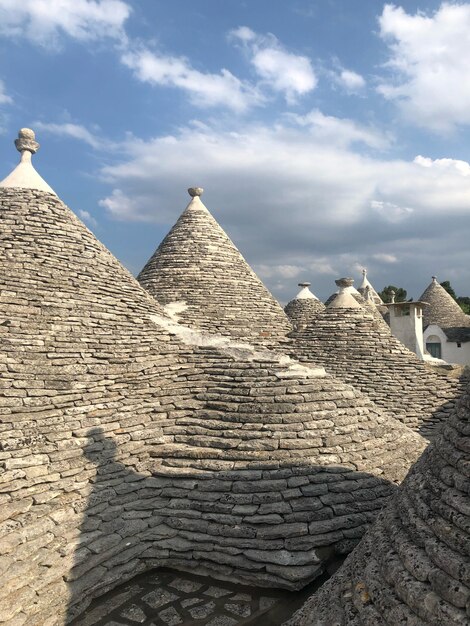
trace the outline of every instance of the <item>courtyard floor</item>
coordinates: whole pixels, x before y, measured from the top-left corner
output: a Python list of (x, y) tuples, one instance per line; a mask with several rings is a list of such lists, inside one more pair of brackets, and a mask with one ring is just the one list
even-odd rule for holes
[(278, 626), (288, 619), (310, 594), (325, 581), (322, 577), (301, 591), (293, 592), (244, 586), (170, 570), (159, 569), (139, 576), (94, 601), (86, 611), (72, 622), (73, 626), (163, 626)]

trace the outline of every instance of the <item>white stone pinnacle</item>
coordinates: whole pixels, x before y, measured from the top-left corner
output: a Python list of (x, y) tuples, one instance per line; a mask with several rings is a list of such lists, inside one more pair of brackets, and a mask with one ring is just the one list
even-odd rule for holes
[(12, 188), (35, 189), (47, 192), (56, 195), (54, 191), (38, 173), (33, 166), (31, 161), (32, 155), (36, 153), (40, 146), (35, 139), (35, 133), (31, 129), (23, 128), (18, 132), (18, 137), (15, 141), (15, 145), (17, 149), (21, 154), (20, 162), (16, 167), (4, 180), (0, 182), (0, 188)]
[(306, 282), (301, 282), (303, 283), (298, 283), (298, 286), (302, 288), (296, 296), (295, 299), (311, 299), (318, 300), (318, 298), (311, 292), (309, 288), (311, 284), (312, 283)]
[(327, 308), (361, 308), (361, 305), (356, 300), (352, 294), (357, 292), (353, 286), (353, 278), (341, 278), (334, 281), (340, 289), (337, 296), (330, 303)]

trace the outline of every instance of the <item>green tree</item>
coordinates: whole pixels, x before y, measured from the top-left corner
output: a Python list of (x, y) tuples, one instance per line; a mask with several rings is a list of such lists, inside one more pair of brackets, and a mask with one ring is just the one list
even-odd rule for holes
[(451, 296), (460, 306), (464, 313), (470, 314), (470, 297), (458, 297), (455, 292), (450, 283), (450, 281), (444, 281), (439, 284), (451, 295)]
[(384, 303), (390, 303), (392, 300), (392, 291), (395, 292), (395, 302), (405, 302), (407, 297), (407, 292), (405, 289), (391, 285), (385, 287), (379, 294), (379, 295)]
[(457, 301), (464, 313), (469, 314), (470, 314), (470, 297), (457, 297)]
[(450, 294), (453, 299), (457, 301), (457, 296), (449, 281), (444, 281), (439, 284)]

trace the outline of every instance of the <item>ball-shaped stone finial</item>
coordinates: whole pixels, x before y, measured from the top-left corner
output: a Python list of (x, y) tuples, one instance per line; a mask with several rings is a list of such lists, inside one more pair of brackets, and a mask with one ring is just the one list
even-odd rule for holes
[(336, 285), (341, 288), (344, 288), (352, 286), (354, 282), (354, 278), (349, 278), (345, 277), (347, 278), (342, 278), (335, 280)]
[(15, 146), (19, 152), (28, 151), (33, 154), (37, 152), (40, 146), (40, 145), (35, 139), (35, 134), (33, 130), (26, 128), (22, 128), (18, 133), (18, 137), (15, 141)]
[(189, 187), (188, 192), (191, 197), (198, 197), (202, 195), (204, 190), (200, 187), (195, 187), (194, 188), (190, 188)]

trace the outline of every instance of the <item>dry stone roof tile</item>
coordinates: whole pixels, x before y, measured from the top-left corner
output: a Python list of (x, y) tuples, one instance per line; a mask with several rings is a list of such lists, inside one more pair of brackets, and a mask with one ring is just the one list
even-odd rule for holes
[(341, 281), (350, 281), (350, 286), (343, 285), (338, 291), (333, 293), (325, 302), (325, 307), (327, 308), (333, 305), (335, 301), (341, 292), (352, 295), (357, 303), (374, 316), (378, 322), (387, 327), (388, 325), (384, 318), (388, 311), (386, 307), (378, 306), (372, 301), (365, 298), (353, 285), (353, 279), (341, 278), (343, 279), (338, 279), (337, 284)]
[(391, 334), (389, 327), (363, 308), (328, 308), (301, 332), (291, 333), (295, 344), (290, 352), (302, 361), (313, 361), (324, 366), (334, 376), (354, 386), (370, 397), (376, 404), (408, 425), (427, 434), (448, 415), (453, 408), (455, 399), (461, 392), (459, 381), (448, 377), (442, 373), (431, 370)]
[(147, 569), (166, 565), (251, 583), (294, 588), (319, 575), (332, 553), (350, 551), (425, 445), (419, 436), (383, 413), (358, 392), (325, 374), (321, 367), (308, 368), (288, 358), (174, 324), (154, 300), (54, 194), (31, 188), (0, 188), (0, 321), (1, 349), (0, 539), (1, 553), (0, 622), (43, 626), (75, 617), (95, 596)]
[(45, 624), (63, 614), (70, 595), (69, 618), (81, 611), (92, 597), (146, 569), (164, 564), (257, 584), (296, 587), (320, 573), (327, 558), (322, 551), (347, 551), (354, 545), (425, 444), (419, 437), (381, 412), (356, 391), (324, 374), (280, 357), (216, 337), (200, 335), (169, 320), (158, 305), (55, 195), (34, 190), (0, 189), (1, 324), (2, 444), (0, 459), (3, 470), (0, 487), (4, 581), (0, 594), (0, 620), (27, 619), (29, 624)]
[(185, 210), (138, 276), (139, 282), (164, 306), (177, 302), (181, 303), (178, 319), (183, 323), (205, 331), (254, 340), (276, 340), (285, 336), (291, 329), (289, 321), (281, 307), (253, 271), (230, 239), (201, 201), (196, 193)]
[(464, 626), (470, 621), (470, 388), (459, 402), (457, 409), (442, 429), (438, 438), (427, 450), (413, 468), (397, 493), (355, 551), (349, 557), (342, 568), (305, 604), (286, 626), (327, 626), (336, 625), (375, 626), (404, 624)]
[(299, 330), (303, 328), (315, 317), (318, 312), (323, 311), (325, 307), (323, 304), (309, 289), (310, 283), (299, 283), (301, 289), (297, 296), (293, 299), (285, 306), (284, 311), (291, 322), (294, 330)]
[(438, 283), (434, 276), (431, 284), (428, 286), (419, 299), (429, 304), (423, 308), (423, 329), (432, 324), (437, 325), (444, 329), (457, 328), (470, 328), (470, 317), (464, 313), (458, 304), (446, 290)]

